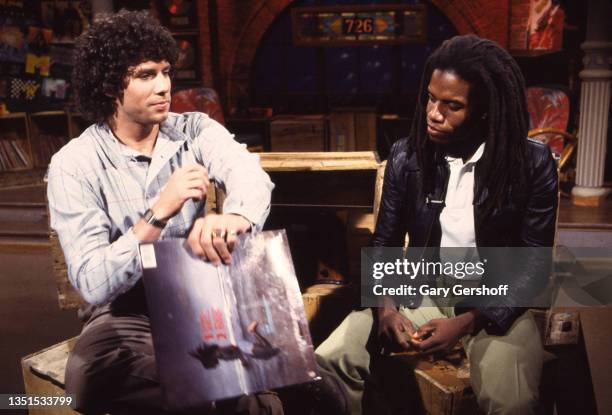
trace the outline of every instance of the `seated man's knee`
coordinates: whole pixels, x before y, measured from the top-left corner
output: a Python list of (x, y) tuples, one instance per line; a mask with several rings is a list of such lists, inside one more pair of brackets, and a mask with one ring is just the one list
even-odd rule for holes
[(65, 386), (67, 395), (72, 395), (74, 400), (74, 408), (78, 411), (84, 413), (96, 413), (98, 404), (96, 398), (100, 391), (96, 391), (88, 378), (89, 365), (81, 360), (78, 355), (71, 355), (67, 363), (65, 374)]
[(233, 402), (230, 401), (218, 406), (218, 413), (223, 414), (257, 415), (283, 415), (283, 408), (282, 403), (277, 394), (270, 392), (264, 392), (259, 394), (244, 396)]
[(510, 398), (501, 396), (499, 397), (482, 397), (478, 400), (479, 408), (487, 414), (506, 415), (527, 415), (537, 413), (538, 403), (538, 396), (530, 393), (526, 393)]

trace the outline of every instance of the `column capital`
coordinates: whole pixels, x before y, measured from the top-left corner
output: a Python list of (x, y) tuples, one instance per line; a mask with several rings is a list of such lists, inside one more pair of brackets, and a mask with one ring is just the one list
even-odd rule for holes
[(585, 53), (583, 60), (583, 63), (585, 70), (608, 70), (612, 64), (612, 42), (606, 41), (586, 41), (581, 46)]
[(584, 81), (599, 81), (612, 80), (612, 70), (608, 69), (584, 69), (579, 73), (579, 77)]

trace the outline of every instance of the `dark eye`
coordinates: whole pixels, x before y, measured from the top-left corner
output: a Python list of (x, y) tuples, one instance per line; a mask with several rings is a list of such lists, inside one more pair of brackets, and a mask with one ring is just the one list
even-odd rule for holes
[(463, 107), (463, 106), (459, 104), (455, 103), (449, 103), (449, 109), (451, 109), (453, 111), (458, 111), (464, 108)]
[(138, 74), (138, 78), (144, 80), (150, 79), (153, 76), (149, 73), (143, 73), (139, 75)]
[(428, 94), (428, 100), (433, 103), (437, 102), (436, 101), (435, 97), (433, 97), (429, 92)]

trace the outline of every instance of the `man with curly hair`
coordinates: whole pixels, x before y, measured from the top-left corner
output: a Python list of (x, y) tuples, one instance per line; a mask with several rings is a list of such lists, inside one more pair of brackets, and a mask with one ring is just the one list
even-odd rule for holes
[[(52, 227), (57, 231), (65, 256), (71, 282), (93, 309), (69, 357), (66, 372), (66, 392), (76, 395), (77, 410), (89, 413), (167, 413), (157, 375), (138, 250), (139, 243), (174, 237), (187, 237), (193, 253), (214, 264), (229, 263), (237, 235), (262, 227), (269, 211), (272, 182), (260, 166), (258, 158), (236, 142), (225, 128), (202, 113), (170, 114), (171, 69), (177, 58), (176, 45), (170, 33), (144, 12), (121, 12), (99, 18), (76, 42), (73, 84), (83, 114), (94, 123), (52, 157), (48, 178), (48, 196)], [(282, 414), (282, 406), (276, 394), (266, 393), (196, 409), (200, 413), (255, 413)], [(226, 188), (227, 196), (222, 214), (204, 214), (205, 196), (211, 180)]]

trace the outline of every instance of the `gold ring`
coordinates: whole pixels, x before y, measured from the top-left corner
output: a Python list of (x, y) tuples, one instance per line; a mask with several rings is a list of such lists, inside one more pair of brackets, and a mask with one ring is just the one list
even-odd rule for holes
[(222, 229), (214, 229), (211, 236), (214, 238), (216, 237), (219, 238), (224, 238), (225, 236), (226, 230)]
[(238, 233), (234, 230), (230, 231), (228, 233), (229, 236), (236, 236), (237, 234)]

